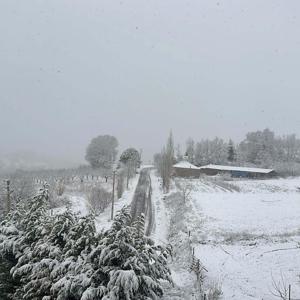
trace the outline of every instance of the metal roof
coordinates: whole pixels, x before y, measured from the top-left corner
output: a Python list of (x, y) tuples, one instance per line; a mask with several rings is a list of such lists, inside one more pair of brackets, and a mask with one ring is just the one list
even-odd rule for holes
[(200, 168), (186, 161), (182, 161), (178, 163), (173, 166), (175, 168), (193, 169), (195, 169), (199, 170)]
[(239, 167), (231, 166), (215, 165), (209, 164), (211, 165), (201, 166), (200, 169), (210, 169), (226, 171), (236, 171), (254, 173), (260, 173), (267, 174), (275, 170), (271, 169), (256, 168), (246, 167)]

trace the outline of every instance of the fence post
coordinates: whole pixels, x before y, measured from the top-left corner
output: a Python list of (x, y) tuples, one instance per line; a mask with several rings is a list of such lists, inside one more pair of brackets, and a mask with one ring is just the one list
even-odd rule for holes
[(288, 298), (290, 300), (291, 300), (291, 285), (289, 284)]

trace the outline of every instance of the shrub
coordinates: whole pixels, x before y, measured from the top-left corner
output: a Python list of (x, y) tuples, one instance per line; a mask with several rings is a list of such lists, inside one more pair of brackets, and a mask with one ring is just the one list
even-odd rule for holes
[(92, 210), (95, 214), (98, 214), (104, 211), (105, 208), (108, 207), (108, 206), (111, 201), (112, 195), (113, 194), (100, 187), (92, 187), (89, 193), (88, 194), (88, 201)]

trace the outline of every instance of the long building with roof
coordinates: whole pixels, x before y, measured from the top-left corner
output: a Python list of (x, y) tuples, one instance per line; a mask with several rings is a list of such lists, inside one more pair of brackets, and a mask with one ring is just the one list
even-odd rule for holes
[(274, 169), (255, 168), (249, 167), (241, 167), (231, 166), (217, 165), (209, 164), (211, 165), (201, 166), (200, 169), (200, 173), (208, 175), (226, 174), (230, 174), (232, 178), (233, 177), (252, 178), (263, 178), (272, 177), (276, 175), (276, 173)]
[(241, 178), (269, 178), (275, 176), (276, 174), (275, 170), (270, 169), (247, 167), (228, 166), (222, 165), (215, 165), (211, 164), (199, 167), (196, 166), (186, 161), (181, 161), (173, 166), (174, 173), (173, 171), (174, 176), (180, 177), (191, 178), (199, 178), (201, 174), (204, 174), (212, 176), (219, 174), (228, 174), (232, 177)]

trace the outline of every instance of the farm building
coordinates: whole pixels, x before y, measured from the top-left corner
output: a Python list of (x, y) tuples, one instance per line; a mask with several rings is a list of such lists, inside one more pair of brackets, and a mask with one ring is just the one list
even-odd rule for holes
[(230, 174), (232, 178), (233, 177), (252, 178), (267, 178), (272, 177), (276, 175), (275, 171), (272, 169), (255, 168), (245, 167), (226, 166), (218, 165), (207, 165), (199, 168), (201, 174), (211, 175), (224, 174)]
[(173, 166), (174, 176), (180, 177), (184, 177), (188, 178), (191, 177), (195, 178), (199, 178), (200, 174), (200, 168), (186, 161), (181, 161)]

